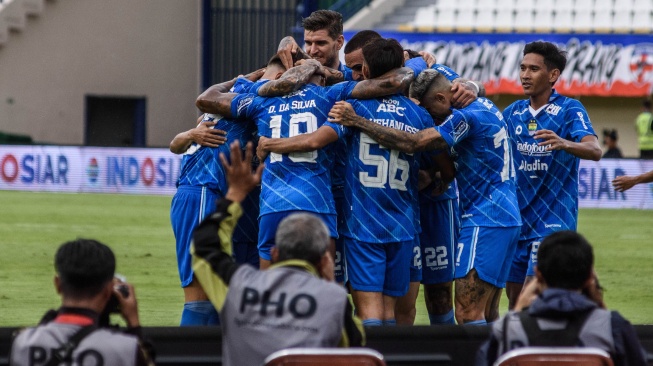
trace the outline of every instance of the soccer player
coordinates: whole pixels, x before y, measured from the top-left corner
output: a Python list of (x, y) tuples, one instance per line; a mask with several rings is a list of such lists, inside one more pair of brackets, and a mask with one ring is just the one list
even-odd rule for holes
[(517, 172), (517, 191), (523, 224), (517, 249), (508, 280), (507, 291), (510, 309), (514, 306), (525, 281), (529, 282), (533, 278), (537, 249), (543, 238), (556, 231), (565, 230), (576, 230), (578, 211), (578, 172), (580, 159), (600, 160), (602, 152), (586, 110), (579, 101), (558, 94), (553, 87), (566, 66), (566, 53), (550, 42), (533, 42), (525, 45), (520, 69), (520, 78), (524, 92), (529, 98), (515, 102), (504, 110), (503, 115), (509, 128)]
[[(213, 212), (216, 199), (223, 197), (227, 190), (224, 170), (219, 160), (219, 153), (229, 154), (228, 145), (222, 145), (226, 141), (240, 140), (242, 147), (255, 136), (256, 128), (252, 123), (231, 123), (218, 115), (201, 119), (196, 128), (177, 134), (170, 144), (171, 153), (183, 154), (179, 177), (177, 183), (177, 191), (171, 202), (170, 218), (175, 236), (179, 275), (184, 293), (184, 304), (180, 325), (184, 326), (205, 325), (219, 325), (218, 314), (195, 278), (191, 265), (190, 245), (193, 230), (205, 217)], [(246, 262), (258, 266), (256, 210), (258, 206), (258, 192), (252, 192), (243, 203), (248, 209), (250, 214), (242, 216), (234, 233), (234, 253), (238, 262)], [(237, 80), (233, 88), (234, 92), (248, 91), (253, 84), (249, 79), (255, 80), (263, 75), (262, 69)]]
[[(197, 106), (205, 112), (222, 114), (227, 117), (248, 118), (255, 120), (258, 127), (259, 136), (270, 137), (290, 137), (303, 133), (316, 131), (326, 121), (328, 109), (337, 100), (343, 100), (349, 96), (383, 95), (392, 90), (403, 90), (411, 78), (412, 70), (402, 69), (403, 73), (396, 73), (391, 80), (387, 79), (360, 83), (349, 82), (339, 84), (326, 90), (322, 87), (324, 76), (315, 72), (321, 69), (321, 65), (315, 60), (305, 60), (304, 64), (287, 71), (302, 70), (301, 78), (285, 78), (263, 85), (258, 92), (262, 92), (289, 84), (296, 85), (299, 89), (282, 97), (266, 98), (251, 94), (236, 95), (223, 92), (217, 88), (208, 90), (197, 98)], [(259, 252), (261, 268), (267, 268), (270, 260), (270, 249), (274, 244), (274, 236), (278, 222), (291, 213), (298, 211), (306, 211), (315, 213), (323, 219), (329, 228), (331, 237), (337, 237), (333, 196), (331, 192), (331, 181), (332, 155), (328, 150), (323, 149), (305, 153), (283, 154), (271, 154), (266, 159), (266, 169), (263, 176), (259, 225)], [(286, 70), (277, 56), (268, 65), (267, 71), (277, 72)], [(311, 83), (302, 87), (298, 80), (305, 76)]]
[(460, 192), (461, 230), (457, 246), (455, 280), (455, 316), (458, 323), (480, 325), (498, 318), (498, 307), (501, 291), (505, 284), (511, 259), (515, 249), (521, 224), (515, 190), (511, 153), (505, 123), (499, 111), (488, 99), (479, 98), (467, 107), (459, 110), (452, 109), (451, 82), (435, 70), (424, 70), (411, 86), (410, 93), (435, 118), (447, 118), (441, 126), (426, 129), (413, 134), (384, 126), (357, 115), (351, 105), (345, 102), (337, 102), (329, 113), (330, 121), (357, 128), (382, 145), (390, 149), (411, 153), (426, 150), (446, 150), (455, 158), (457, 170), (456, 177)]
[[(304, 135), (290, 139), (262, 139), (259, 150), (286, 153), (323, 147), (343, 136), (347, 141), (347, 171), (345, 181), (345, 198), (346, 202), (344, 235), (348, 277), (358, 315), (366, 325), (394, 324), (394, 308), (397, 298), (405, 294), (408, 288), (408, 265), (410, 261), (416, 232), (415, 222), (417, 205), (417, 163), (414, 156), (388, 150), (357, 130), (343, 129), (336, 125), (327, 124), (312, 135)], [(379, 98), (366, 100), (351, 100), (355, 107), (362, 115), (405, 130), (413, 132), (432, 126), (432, 120), (428, 114), (400, 93)], [(377, 38), (370, 41), (363, 46), (364, 64), (362, 69), (365, 79), (372, 79), (403, 65), (403, 50), (397, 40)]]

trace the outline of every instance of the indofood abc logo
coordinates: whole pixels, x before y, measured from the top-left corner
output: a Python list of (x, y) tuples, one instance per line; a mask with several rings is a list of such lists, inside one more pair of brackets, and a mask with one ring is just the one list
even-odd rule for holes
[(95, 157), (94, 157), (89, 160), (89, 164), (86, 170), (87, 176), (90, 183), (96, 183), (99, 175), (99, 168), (97, 160)]

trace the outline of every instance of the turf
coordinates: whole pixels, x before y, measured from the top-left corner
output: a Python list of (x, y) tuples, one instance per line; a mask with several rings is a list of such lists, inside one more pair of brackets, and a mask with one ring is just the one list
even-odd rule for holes
[[(173, 326), (179, 323), (183, 299), (176, 268), (174, 240), (169, 221), (169, 208), (171, 197), (153, 196), (44, 193), (0, 191), (0, 326), (34, 325), (46, 310), (58, 306), (59, 298), (53, 288), (53, 256), (56, 249), (63, 242), (79, 237), (93, 238), (109, 244), (117, 255), (118, 271), (136, 286), (142, 324), (148, 326)], [(595, 247), (596, 267), (605, 291), (606, 302), (611, 309), (618, 310), (634, 324), (653, 324), (653, 292), (648, 289), (653, 279), (653, 251), (649, 247), (653, 233), (653, 211), (585, 209), (580, 212), (579, 229)], [(418, 300), (416, 324), (429, 324), (421, 295)], [(501, 303), (502, 313), (506, 312), (506, 299)]]

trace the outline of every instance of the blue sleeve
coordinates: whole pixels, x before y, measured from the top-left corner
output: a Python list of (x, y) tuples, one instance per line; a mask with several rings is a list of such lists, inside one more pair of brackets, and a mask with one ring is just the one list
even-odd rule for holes
[(231, 93), (239, 93), (248, 92), (249, 89), (254, 83), (248, 79), (247, 79), (243, 77), (239, 77), (236, 81), (234, 85), (230, 90)]
[(346, 127), (336, 123), (328, 122), (328, 121), (323, 124), (323, 126), (327, 126), (333, 129), (337, 134), (339, 139), (342, 139), (345, 135), (347, 131)]
[(590, 135), (596, 135), (593, 128), (587, 112), (580, 102), (576, 100), (571, 100), (565, 111), (565, 122), (569, 123), (571, 124), (570, 131), (572, 141), (579, 142), (584, 137)]
[(447, 66), (440, 64), (434, 64), (431, 68), (437, 71), (441, 74), (445, 76), (448, 80), (452, 82), (456, 79), (460, 78), (460, 77), (457, 73)]
[(247, 118), (252, 119), (256, 113), (256, 109), (255, 106), (260, 103), (252, 103), (257, 96), (255, 94), (245, 93), (237, 95), (232, 101), (231, 106), (231, 113), (233, 118), (239, 119), (243, 119)]
[(330, 101), (331, 103), (335, 103), (336, 101), (340, 101), (348, 99), (353, 91), (357, 83), (353, 81), (345, 81), (326, 88), (326, 96)]
[(428, 68), (427, 64), (426, 63), (422, 57), (416, 57), (411, 59), (410, 59), (405, 62), (405, 67), (411, 68), (413, 70), (414, 74), (414, 78), (418, 78), (416, 77), (424, 70)]
[(466, 138), (469, 134), (470, 126), (464, 117), (464, 115), (458, 111), (454, 111), (440, 126), (436, 126), (435, 129), (439, 132), (450, 147), (454, 147), (458, 143)]
[(341, 72), (343, 72), (344, 81), (353, 81), (353, 74), (351, 69), (345, 65), (344, 64), (340, 64), (342, 65), (341, 70)]
[(270, 81), (271, 80), (265, 79), (261, 79), (248, 85), (248, 89), (242, 92), (244, 92), (254, 94), (258, 94), (258, 90), (259, 90), (261, 86)]

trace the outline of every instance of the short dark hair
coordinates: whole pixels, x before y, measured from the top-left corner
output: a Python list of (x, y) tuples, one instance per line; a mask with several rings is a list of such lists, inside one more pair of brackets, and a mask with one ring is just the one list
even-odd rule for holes
[[(266, 65), (267, 66), (274, 66), (272, 65), (280, 66), (284, 66), (279, 55), (277, 54), (276, 54), (271, 57)], [(306, 59), (307, 55), (303, 52), (297, 52), (293, 54), (292, 53), (292, 58), (293, 64), (298, 61), (302, 59)]]
[(362, 30), (354, 35), (346, 44), (344, 50), (344, 54), (348, 54), (361, 48), (367, 43), (371, 40), (381, 38), (383, 37), (375, 31), (371, 30)]
[(555, 69), (559, 69), (561, 74), (564, 70), (567, 62), (567, 52), (560, 49), (554, 44), (550, 42), (537, 41), (526, 44), (524, 48), (523, 55), (534, 53), (541, 55), (544, 59), (545, 64), (549, 70)]
[(66, 242), (60, 246), (55, 255), (55, 270), (59, 276), (61, 289), (64, 296), (79, 299), (90, 298), (100, 293), (103, 287), (114, 278), (116, 262), (114, 254), (109, 247), (95, 240), (89, 239), (77, 239), (77, 240)]
[(302, 20), (302, 26), (305, 30), (312, 31), (317, 31), (325, 29), (327, 30), (329, 36), (334, 40), (343, 34), (343, 18), (341, 13), (331, 10), (318, 10), (313, 12), (310, 16)]
[(584, 284), (592, 274), (594, 259), (592, 247), (586, 239), (581, 235), (573, 231), (560, 231), (547, 236), (540, 245), (537, 252), (537, 267), (547, 285), (552, 288), (559, 288), (573, 290), (582, 289)]
[(616, 129), (604, 129), (603, 132), (603, 136), (606, 137), (610, 137), (612, 140), (617, 141), (618, 139), (618, 133)]
[(380, 76), (393, 69), (398, 68), (403, 66), (404, 57), (403, 56), (403, 49), (397, 40), (389, 38), (388, 39), (380, 38), (378, 39), (374, 39), (365, 44), (363, 48), (363, 56), (368, 67), (369, 68), (370, 78), (374, 78)]

